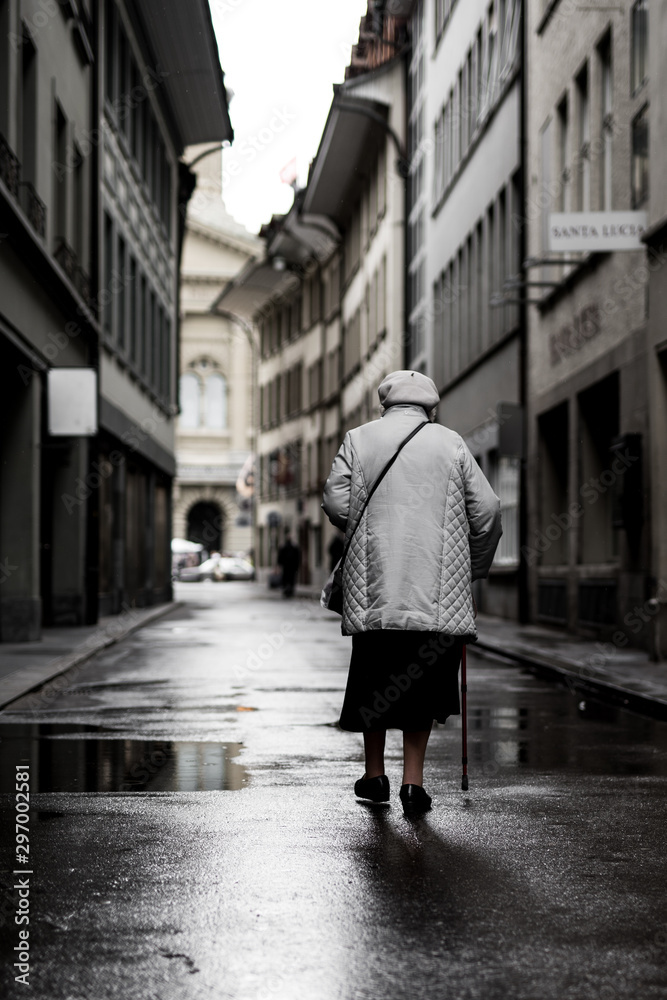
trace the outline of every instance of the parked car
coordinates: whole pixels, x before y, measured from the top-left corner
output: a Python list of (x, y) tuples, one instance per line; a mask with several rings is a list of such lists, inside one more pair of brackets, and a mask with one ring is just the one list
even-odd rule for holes
[(217, 574), (216, 578), (223, 580), (255, 580), (255, 570), (253, 564), (246, 559), (239, 557), (226, 557), (224, 556), (219, 559), (216, 572)]
[(197, 568), (199, 572), (198, 580), (202, 581), (210, 581), (222, 579), (219, 569), (222, 559), (220, 555), (216, 553), (208, 559), (201, 563)]
[(182, 566), (179, 572), (178, 579), (183, 582), (220, 581), (231, 580), (255, 580), (255, 570), (253, 564), (243, 557), (225, 556), (216, 553), (210, 558), (195, 566)]

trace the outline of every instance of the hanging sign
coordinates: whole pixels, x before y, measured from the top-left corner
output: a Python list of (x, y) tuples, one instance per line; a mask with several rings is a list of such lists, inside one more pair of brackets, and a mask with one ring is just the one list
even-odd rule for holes
[(640, 239), (647, 228), (647, 212), (631, 211), (629, 212), (597, 212), (551, 213), (549, 217), (549, 248), (550, 252), (615, 251), (646, 249)]
[(47, 375), (48, 401), (48, 433), (55, 436), (91, 436), (97, 434), (97, 370), (86, 368), (52, 368)]

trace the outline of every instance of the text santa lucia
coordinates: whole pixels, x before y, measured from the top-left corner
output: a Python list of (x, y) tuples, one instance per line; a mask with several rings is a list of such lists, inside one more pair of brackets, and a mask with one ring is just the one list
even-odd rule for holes
[(612, 238), (620, 236), (629, 237), (639, 237), (645, 232), (645, 227), (637, 223), (624, 223), (622, 224), (604, 224), (600, 226), (588, 224), (565, 226), (551, 226), (551, 235), (554, 240), (576, 237), (587, 238)]

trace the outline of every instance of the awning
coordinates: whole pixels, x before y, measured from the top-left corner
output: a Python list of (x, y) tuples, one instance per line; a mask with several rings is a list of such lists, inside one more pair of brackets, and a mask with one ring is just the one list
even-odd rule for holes
[(228, 102), (208, 0), (137, 0), (135, 7), (144, 28), (147, 45), (153, 49), (156, 71), (165, 73), (164, 86), (183, 147), (206, 142), (233, 141), (233, 131), (229, 117)]
[(288, 270), (278, 271), (267, 261), (250, 261), (227, 285), (212, 306), (211, 311), (225, 310), (250, 323), (259, 311), (266, 307), (272, 301), (279, 301), (282, 295), (292, 291), (300, 285), (300, 279)]
[(385, 133), (384, 123), (388, 120), (389, 106), (377, 101), (356, 97), (341, 89), (333, 100), (316, 158), (312, 165), (302, 209), (307, 215), (326, 216), (340, 225), (350, 206), (350, 199), (354, 186), (361, 183), (367, 173), (366, 160), (375, 143), (379, 144)]
[(299, 193), (297, 200), (287, 215), (280, 220), (280, 224), (267, 239), (267, 254), (268, 258), (283, 257), (287, 263), (294, 265), (305, 265), (307, 261), (314, 259), (323, 262), (328, 259), (341, 240), (340, 232), (336, 226), (329, 218), (322, 216), (307, 216), (301, 211), (302, 193)]
[(329, 258), (340, 241), (340, 236), (334, 224), (327, 218), (301, 216), (299, 212), (301, 197), (299, 192), (298, 199), (286, 215), (276, 216), (262, 229), (260, 235), (266, 245), (266, 258), (250, 260), (234, 278), (229, 282), (211, 308), (211, 312), (228, 311), (249, 322), (272, 301), (278, 302), (282, 295), (295, 291), (303, 281), (310, 261), (324, 262)]

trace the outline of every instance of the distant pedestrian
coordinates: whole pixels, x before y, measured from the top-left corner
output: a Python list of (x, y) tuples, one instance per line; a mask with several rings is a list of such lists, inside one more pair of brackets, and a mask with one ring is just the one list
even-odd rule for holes
[(282, 587), (284, 596), (289, 597), (293, 595), (296, 578), (300, 563), (300, 549), (292, 541), (289, 531), (285, 533), (285, 540), (278, 553), (277, 563), (282, 571)]
[(333, 572), (343, 553), (344, 547), (344, 536), (341, 531), (337, 531), (328, 548), (330, 563), (330, 572)]
[[(364, 733), (366, 773), (354, 784), (357, 796), (378, 802), (389, 800), (389, 782), (384, 769), (385, 730), (392, 728), (403, 730), (404, 764), (400, 797), (406, 814), (430, 809), (431, 799), (423, 787), (424, 757), (434, 718), (443, 724), (449, 715), (460, 714), (458, 673), (463, 643), (476, 640), (471, 582), (488, 574), (501, 533), (500, 503), (460, 435), (433, 421), (439, 397), (434, 381), (419, 372), (397, 371), (387, 376), (378, 388), (383, 417), (349, 431), (344, 440), (325, 486), (323, 507), (331, 522), (353, 537), (343, 567), (343, 634), (352, 636), (352, 655), (340, 722), (341, 729)], [(355, 526), (370, 489), (411, 432), (420, 428), (416, 436), (403, 447)]]

